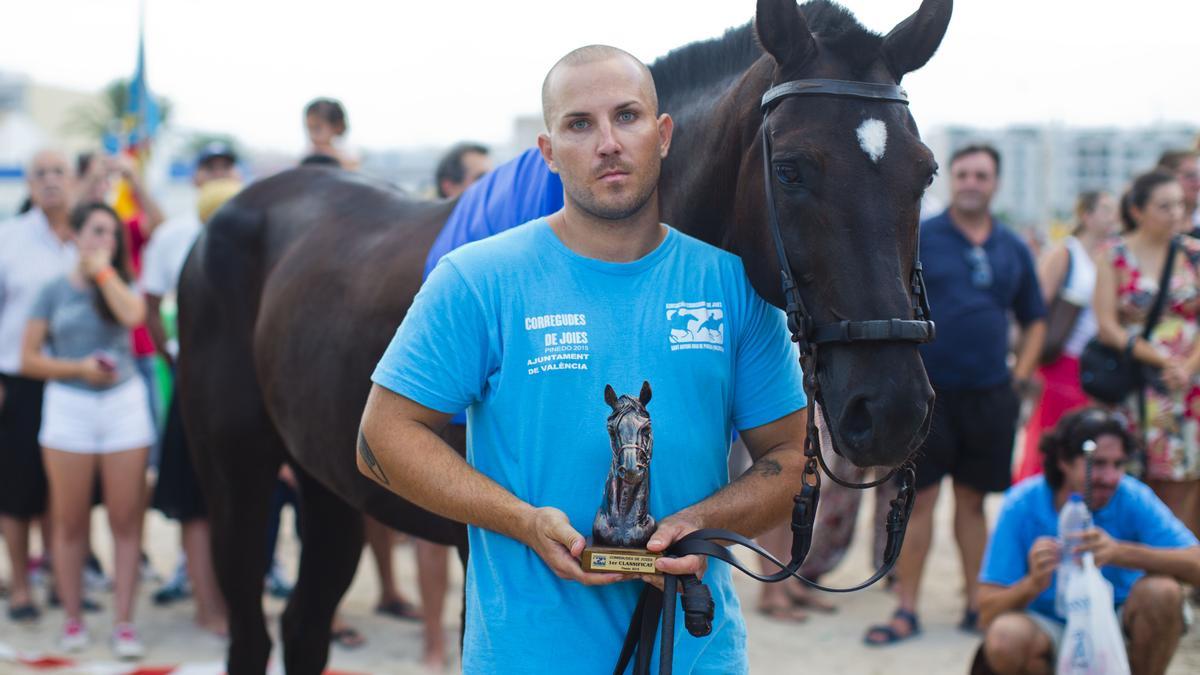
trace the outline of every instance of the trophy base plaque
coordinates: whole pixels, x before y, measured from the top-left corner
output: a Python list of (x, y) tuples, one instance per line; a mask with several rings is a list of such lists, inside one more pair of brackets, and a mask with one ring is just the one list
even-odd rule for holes
[(653, 553), (643, 549), (595, 546), (589, 546), (584, 549), (581, 558), (581, 564), (584, 571), (600, 573), (649, 574), (662, 574), (654, 566), (655, 560), (661, 557), (662, 553)]

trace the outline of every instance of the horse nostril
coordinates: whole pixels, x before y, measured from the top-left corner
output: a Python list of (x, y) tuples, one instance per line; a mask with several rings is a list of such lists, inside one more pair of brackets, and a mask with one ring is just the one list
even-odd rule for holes
[(624, 466), (619, 466), (617, 470), (617, 474), (619, 479), (624, 479), (627, 471)]
[(858, 396), (847, 404), (843, 412), (839, 425), (842, 437), (850, 442), (859, 443), (864, 442), (870, 438), (872, 432), (873, 422), (868, 406), (868, 401), (866, 397)]

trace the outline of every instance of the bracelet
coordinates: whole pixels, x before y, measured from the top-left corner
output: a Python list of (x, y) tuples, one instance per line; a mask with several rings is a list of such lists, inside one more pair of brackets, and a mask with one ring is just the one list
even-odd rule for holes
[(101, 286), (111, 278), (117, 276), (116, 270), (110, 266), (108, 266), (95, 274), (93, 278), (97, 286)]

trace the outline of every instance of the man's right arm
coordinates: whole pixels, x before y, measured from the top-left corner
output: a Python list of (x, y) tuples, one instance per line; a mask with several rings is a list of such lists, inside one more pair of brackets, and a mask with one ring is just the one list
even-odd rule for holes
[(586, 543), (584, 537), (573, 528), (563, 512), (551, 507), (537, 508), (523, 501), (470, 465), (441, 439), (437, 431), (443, 428), (451, 416), (424, 406), (378, 385), (373, 385), (364, 412), (357, 442), (357, 464), (360, 472), (387, 489), (428, 510), (448, 518), (502, 534), (530, 546), (559, 577), (587, 584), (603, 584), (623, 580), (623, 575), (584, 573), (578, 560)]
[(1060, 555), (1059, 543), (1052, 537), (1039, 537), (1029, 550), (1027, 573), (1013, 584), (1006, 586), (986, 581), (981, 582), (978, 593), (979, 597), (980, 625), (985, 629), (1000, 615), (1007, 612), (1024, 610), (1043, 592), (1049, 587), (1058, 564)]

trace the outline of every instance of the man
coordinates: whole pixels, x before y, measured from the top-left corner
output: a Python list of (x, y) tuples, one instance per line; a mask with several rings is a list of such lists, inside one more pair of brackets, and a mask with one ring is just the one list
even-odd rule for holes
[[(160, 315), (160, 304), (163, 298), (174, 291), (187, 255), (203, 227), (196, 208), (192, 208), (160, 226), (148, 243), (143, 256), (143, 265), (140, 281), (147, 300), (147, 326), (157, 351), (173, 365), (176, 357), (175, 346), (169, 344)], [(231, 145), (221, 141), (214, 141), (205, 145), (197, 155), (192, 180), (198, 193), (211, 181), (220, 180), (241, 181), (241, 176), (237, 164), (238, 157)]]
[(1183, 188), (1185, 212), (1185, 226), (1192, 236), (1200, 236), (1200, 209), (1197, 204), (1200, 199), (1200, 151), (1192, 150), (1176, 150), (1164, 152), (1158, 162), (1158, 168), (1165, 170), (1175, 175)]
[[(0, 225), (0, 530), (6, 543), (13, 577), (8, 596), (8, 617), (16, 622), (37, 620), (39, 611), (33, 602), (26, 576), (30, 521), (45, 511), (47, 490), (38, 437), (41, 418), (43, 382), (19, 376), (21, 343), (31, 306), (43, 286), (75, 265), (77, 257), (69, 221), (73, 183), (67, 158), (58, 151), (41, 151), (34, 156), (25, 171), (33, 208), (11, 221)], [(50, 541), (43, 531), (43, 543)]]
[(451, 148), (440, 160), (435, 171), (435, 181), (438, 197), (444, 199), (453, 199), (458, 197), (472, 184), (493, 168), (486, 147), (475, 143), (460, 143)]
[[(423, 664), (431, 670), (442, 671), (446, 664), (446, 649), (445, 632), (442, 622), (448, 583), (449, 547), (429, 542), (418, 538), (416, 544), (418, 586), (421, 598), (421, 613), (424, 624), (423, 637)], [(487, 147), (475, 143), (463, 142), (455, 145), (441, 158), (435, 170), (434, 180), (439, 198), (446, 199), (458, 199), (472, 184), (493, 170)], [(442, 255), (465, 242), (447, 239), (451, 231), (462, 229), (481, 239), (493, 233), (484, 228), (481, 233), (478, 227), (470, 228), (465, 221), (471, 218), (476, 226), (481, 215), (476, 207), (486, 200), (476, 199), (476, 205), (460, 200), (430, 253), (426, 266), (426, 278)], [(465, 447), (465, 415), (459, 413), (454, 416), (443, 432), (443, 439), (454, 447)], [(543, 214), (537, 213), (525, 218), (521, 222)]]
[[(165, 605), (194, 593), (197, 625), (217, 634), (226, 633), (225, 606), (217, 588), (211, 561), (209, 532), (206, 514), (186, 448), (177, 397), (173, 395), (168, 404), (158, 479), (152, 506), (180, 522), (183, 554), (174, 574), (153, 596), (155, 604)], [(157, 351), (173, 367), (178, 357), (178, 342), (167, 333), (161, 310), (163, 299), (174, 295), (186, 258), (212, 212), (241, 188), (241, 178), (235, 150), (227, 143), (217, 141), (206, 144), (197, 155), (192, 181), (197, 190), (197, 206), (165, 222), (156, 230), (145, 249), (140, 283), (148, 305), (146, 324)]]
[[(977, 578), (987, 539), (987, 524), (983, 509), (984, 495), (1008, 488), (1015, 432), (1020, 403), (1018, 392), (1027, 390), (1043, 339), (1045, 309), (1030, 253), (1019, 237), (991, 215), (990, 206), (998, 185), (1000, 155), (988, 145), (972, 145), (954, 152), (950, 161), (951, 205), (946, 212), (921, 224), (921, 254), (929, 296), (936, 307), (938, 339), (920, 349), (937, 398), (930, 430), (916, 460), (917, 497), (897, 569), (898, 608), (889, 624), (872, 627), (864, 638), (868, 645), (890, 644), (916, 635), (920, 630), (917, 608), (920, 587), (932, 536), (933, 512), (944, 476), (952, 476), (955, 501), (954, 531), (963, 567), (967, 604), (960, 627), (973, 633), (977, 628)], [(1010, 311), (1022, 327), (1017, 358), (1011, 374), (1007, 366)]]
[[(359, 469), (382, 485), (436, 513), (467, 523), (471, 554), (467, 574), (463, 669), (467, 674), (511, 671), (517, 663), (522, 673), (608, 673), (615, 661), (642, 582), (622, 575), (584, 572), (579, 563), (613, 456), (604, 422), (610, 410), (603, 397), (606, 384), (630, 394), (649, 380), (654, 396), (648, 407), (655, 431), (649, 507), (658, 524), (646, 547), (657, 552), (698, 527), (730, 527), (751, 537), (784, 519), (802, 470), (805, 406), (800, 374), (780, 313), (755, 295), (738, 259), (659, 223), (657, 183), (674, 127), (670, 116), (657, 114), (657, 95), (647, 67), (613, 47), (589, 46), (569, 53), (552, 68), (543, 83), (543, 112), (548, 131), (538, 138), (543, 159), (564, 185), (565, 207), (549, 216), (448, 253), (427, 280), (375, 372), (359, 438)], [(681, 640), (674, 661), (681, 672), (746, 673), (745, 629), (727, 565), (715, 563), (705, 577), (717, 603), (712, 635)], [(697, 303), (722, 315), (717, 339), (704, 348), (671, 349), (669, 310), (679, 302)], [(468, 409), (467, 463), (437, 435), (455, 411)], [(756, 464), (730, 484), (727, 463), (731, 432), (739, 429)], [(699, 573), (705, 568), (699, 557), (657, 560), (663, 573)]]
[[(1104, 577), (1113, 585), (1115, 608), (1129, 642), (1128, 657), (1134, 675), (1160, 675), (1165, 673), (1185, 627), (1185, 599), (1181, 583), (1200, 584), (1200, 542), (1149, 488), (1124, 473), (1135, 443), (1122, 419), (1094, 407), (1065, 416), (1048, 440), (1044, 475), (1028, 479), (1008, 490), (980, 577), (981, 620), (987, 627), (983, 651), (990, 670), (1002, 674), (1052, 674), (1066, 619), (1056, 611), (1056, 573), (1063, 545), (1071, 545), (1077, 553), (1091, 552)], [(1072, 493), (1084, 494), (1088, 471), (1082, 448), (1087, 440), (1095, 441), (1090, 478), (1094, 527), (1075, 540), (1064, 542), (1056, 538), (1058, 512)]]

